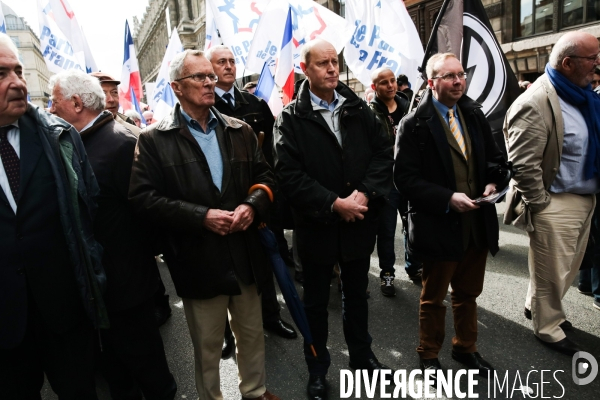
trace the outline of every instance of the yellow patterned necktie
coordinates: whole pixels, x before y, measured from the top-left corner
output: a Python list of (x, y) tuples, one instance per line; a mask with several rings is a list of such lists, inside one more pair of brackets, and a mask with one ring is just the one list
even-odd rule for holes
[(450, 129), (462, 152), (466, 161), (468, 158), (466, 150), (466, 146), (464, 138), (459, 128), (452, 109), (449, 109), (448, 113), (449, 115), (449, 123)]

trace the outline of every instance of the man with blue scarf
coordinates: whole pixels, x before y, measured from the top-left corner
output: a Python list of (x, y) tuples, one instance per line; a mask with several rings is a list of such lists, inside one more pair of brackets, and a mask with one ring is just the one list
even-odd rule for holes
[(509, 109), (504, 124), (509, 159), (513, 162), (515, 173), (508, 196), (508, 203), (504, 223), (522, 227), (530, 234), (529, 263), (530, 279), (525, 304), (525, 317), (532, 319), (534, 334), (542, 343), (552, 349), (571, 356), (581, 349), (564, 334), (573, 327), (566, 318), (561, 301), (577, 274), (586, 248), (595, 201), (594, 194), (600, 191), (600, 98), (591, 88), (594, 70), (600, 62), (598, 41), (595, 36), (582, 32), (570, 32), (559, 38), (552, 51), (545, 72)]

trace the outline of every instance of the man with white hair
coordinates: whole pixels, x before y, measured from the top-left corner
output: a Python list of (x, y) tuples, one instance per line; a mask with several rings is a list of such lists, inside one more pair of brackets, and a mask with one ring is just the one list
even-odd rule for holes
[(128, 117), (129, 119), (133, 120), (135, 124), (138, 128), (142, 128), (146, 126), (142, 126), (142, 120), (140, 114), (135, 110), (131, 109), (126, 111), (125, 111), (124, 115)]
[(534, 333), (541, 343), (554, 350), (570, 355), (580, 351), (579, 347), (567, 337), (564, 331), (572, 328), (562, 307), (562, 300), (578, 272), (586, 249), (595, 202), (594, 194), (600, 192), (600, 97), (590, 89), (595, 69), (600, 62), (598, 39), (590, 34), (577, 31), (567, 33), (559, 39), (552, 50), (544, 75), (539, 78), (513, 104), (507, 113), (503, 128), (506, 139), (509, 159), (513, 162), (515, 172), (509, 193), (504, 222), (526, 229), (530, 238), (529, 261), (530, 282), (525, 302), (525, 316), (532, 320)]
[(256, 136), (248, 124), (222, 114), (213, 107), (215, 100), (214, 88), (218, 77), (202, 51), (187, 50), (173, 57), (169, 69), (172, 88), (179, 101), (168, 116), (143, 131), (139, 138), (132, 172), (129, 196), (140, 217), (161, 229), (164, 240), (161, 247), (178, 295), (182, 297), (184, 310), (194, 348), (196, 389), (200, 400), (223, 399), (220, 387), (219, 365), (225, 325), (227, 316), (236, 339), (239, 388), (243, 399), (279, 400), (265, 389), (265, 357), (260, 295), (266, 280), (273, 278), (260, 240), (257, 226), (268, 216), (274, 188), (273, 175), (258, 145)]
[(94, 241), (91, 225), (99, 189), (80, 137), (71, 125), (27, 102), (27, 87), (17, 48), (7, 35), (0, 33), (0, 363), (0, 399), (39, 399), (45, 374), (53, 390), (61, 400), (97, 400), (94, 381), (94, 350), (97, 334), (94, 329), (108, 326), (102, 294), (106, 279), (101, 264), (100, 246)]
[(146, 125), (148, 126), (156, 122), (158, 122), (154, 119), (154, 115), (153, 111), (149, 110), (142, 112), (142, 114), (143, 116), (146, 121)]
[(177, 387), (167, 365), (162, 340), (155, 321), (153, 295), (157, 288), (158, 280), (152, 245), (153, 237), (151, 228), (135, 217), (128, 200), (129, 183), (136, 142), (136, 137), (114, 119), (112, 114), (105, 109), (105, 96), (98, 80), (94, 77), (74, 69), (51, 76), (49, 85), (52, 96), (52, 106), (50, 111), (73, 125), (79, 132), (100, 188), (97, 213), (94, 225), (94, 235), (105, 251), (102, 260), (107, 276), (107, 291), (105, 297), (111, 328), (102, 331), (103, 350), (101, 357), (103, 374), (107, 380), (113, 398), (141, 398), (142, 394), (148, 399), (173, 400)]

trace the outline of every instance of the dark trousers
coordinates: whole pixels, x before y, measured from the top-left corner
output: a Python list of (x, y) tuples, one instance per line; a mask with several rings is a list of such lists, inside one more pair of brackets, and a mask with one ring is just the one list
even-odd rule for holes
[(113, 400), (142, 400), (142, 395), (148, 400), (173, 400), (177, 390), (177, 386), (167, 364), (162, 339), (159, 332), (154, 315), (154, 299), (150, 298), (140, 305), (124, 311), (109, 313), (111, 328), (102, 332), (103, 350), (101, 354), (101, 364), (102, 372), (108, 383)]
[(461, 262), (427, 261), (423, 263), (422, 281), (423, 287), (420, 299), (419, 322), (419, 337), (420, 343), (417, 351), (422, 359), (437, 358), (445, 337), (445, 320), (446, 308), (443, 303), (446, 296), (449, 285), (452, 285), (451, 298), (456, 336), (452, 340), (453, 350), (460, 353), (470, 353), (476, 351), (477, 331), (477, 310), (476, 298), (481, 294), (483, 287), (484, 275), (488, 249), (480, 249), (470, 246), (466, 251)]
[[(342, 306), (343, 330), (351, 361), (359, 363), (369, 358), (375, 358), (371, 349), (372, 339), (368, 331), (368, 306), (366, 294), (370, 261), (370, 256), (347, 262), (340, 262), (342, 289)], [(328, 336), (328, 313), (327, 308), (329, 300), (331, 278), (334, 265), (330, 264), (325, 265), (302, 261), (304, 272), (304, 306), (313, 339), (313, 343), (318, 357), (315, 359), (309, 347), (305, 346), (304, 351), (309, 373), (313, 375), (326, 375), (331, 362), (330, 355), (326, 347)]]
[(12, 349), (0, 349), (0, 399), (21, 400), (41, 400), (40, 391), (43, 385), (45, 373), (52, 389), (58, 396), (59, 400), (97, 400), (94, 376), (94, 348), (97, 337), (92, 327), (85, 319), (82, 324), (62, 334), (55, 333), (48, 327), (43, 318), (31, 300), (29, 304), (28, 324), (24, 339), (18, 346)]
[[(394, 248), (395, 235), (397, 226), (397, 221), (398, 215), (402, 213), (402, 199), (400, 193), (393, 187), (388, 196), (386, 203), (381, 212), (377, 235), (377, 251), (379, 259), (379, 265), (381, 269), (380, 275), (382, 278), (385, 273), (389, 273), (395, 277), (395, 270), (394, 266), (396, 259)], [(416, 259), (405, 250), (405, 270), (408, 275), (415, 275), (421, 267), (421, 262)], [(406, 235), (405, 237), (405, 249), (406, 247)]]

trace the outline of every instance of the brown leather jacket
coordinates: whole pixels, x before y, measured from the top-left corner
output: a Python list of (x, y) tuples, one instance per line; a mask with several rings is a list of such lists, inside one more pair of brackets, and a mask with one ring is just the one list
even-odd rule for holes
[[(247, 271), (251, 279), (257, 284), (259, 291), (266, 279), (272, 279), (264, 250), (261, 245), (257, 228), (259, 223), (267, 218), (271, 203), (266, 192), (260, 189), (248, 194), (250, 187), (256, 183), (274, 187), (273, 175), (258, 146), (256, 136), (246, 123), (219, 113), (215, 108), (211, 109), (218, 121), (217, 136), (223, 160), (222, 192), (214, 185), (207, 161), (199, 145), (190, 132), (177, 104), (171, 113), (160, 122), (142, 130), (136, 148), (131, 177), (129, 197), (139, 215), (162, 231), (162, 250), (170, 270), (178, 296), (185, 298), (210, 298), (221, 294), (232, 295), (241, 293), (237, 281), (243, 280), (238, 271)], [(251, 204), (256, 212), (254, 222), (246, 231), (221, 236), (207, 229), (202, 225), (208, 209), (233, 210), (242, 203)]]

